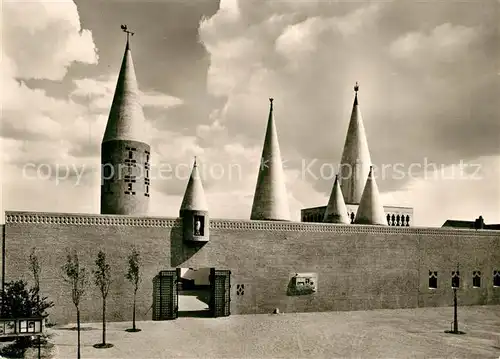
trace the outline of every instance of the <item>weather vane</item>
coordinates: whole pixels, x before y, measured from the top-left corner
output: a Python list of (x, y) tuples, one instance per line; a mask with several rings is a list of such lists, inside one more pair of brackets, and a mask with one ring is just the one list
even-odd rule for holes
[(356, 82), (354, 88), (355, 92), (358, 92), (359, 88), (359, 85), (357, 81)]
[(134, 35), (134, 32), (129, 31), (127, 25), (123, 24), (121, 26), (122, 31), (126, 33), (127, 35), (127, 43), (129, 40), (129, 35)]

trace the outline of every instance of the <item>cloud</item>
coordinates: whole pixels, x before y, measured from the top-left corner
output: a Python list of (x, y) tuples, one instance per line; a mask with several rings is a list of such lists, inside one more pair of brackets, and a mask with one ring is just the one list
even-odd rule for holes
[(389, 205), (394, 204), (414, 206), (415, 210), (414, 216), (415, 220), (414, 225), (421, 226), (441, 226), (447, 219), (466, 220), (470, 221), (482, 215), (487, 224), (500, 223), (500, 205), (498, 201), (500, 197), (500, 188), (497, 181), (500, 176), (500, 156), (486, 156), (470, 161), (440, 168), (437, 172), (427, 174), (427, 178), (413, 178), (404, 190), (386, 193), (382, 197), (384, 203)]
[[(225, 100), (211, 115), (211, 123), (197, 129), (201, 137), (216, 136), (219, 143), (234, 138), (246, 148), (261, 146), (268, 110), (267, 97), (275, 97), (275, 115), (282, 153), (289, 162), (288, 176), (290, 180), (302, 161), (318, 160), (315, 171), (325, 162), (339, 163), (353, 100), (352, 86), (358, 80), (361, 85), (359, 97), (373, 162), (378, 165), (401, 163), (405, 166), (429, 160), (445, 166), (500, 154), (498, 140), (500, 111), (493, 97), (500, 96), (495, 64), (494, 39), (498, 40), (494, 18), (472, 6), (464, 5), (457, 9), (455, 4), (385, 3), (281, 2), (259, 1), (258, 7), (242, 2), (221, 3), (221, 10), (212, 17), (201, 22), (199, 27), (200, 39), (210, 56), (207, 89), (211, 94)], [(333, 182), (326, 179), (305, 178), (306, 182), (290, 188), (292, 195), (308, 206), (320, 205), (321, 198), (327, 199)], [(426, 197), (412, 197), (408, 185), (417, 179), (404, 179), (387, 178), (378, 185), (384, 193), (405, 193), (409, 198), (417, 200)], [(431, 193), (446, 188), (421, 178)], [(435, 201), (428, 199), (436, 208), (425, 219), (443, 218)], [(414, 205), (427, 208), (420, 200)], [(483, 197), (486, 208), (491, 201)], [(469, 216), (476, 216), (472, 209)]]
[[(100, 159), (100, 146), (116, 82), (116, 76), (104, 76), (74, 79), (68, 72), (74, 63), (94, 65), (98, 62), (97, 51), (90, 31), (81, 28), (77, 6), (71, 1), (48, 2), (33, 1), (19, 3), (5, 2), (2, 29), (2, 107), (0, 135), (0, 144), (2, 148), (2, 185), (1, 210), (10, 209), (57, 211), (81, 211), (94, 208), (100, 195), (89, 195), (99, 191)], [(144, 91), (141, 96), (146, 108), (167, 108), (181, 103), (180, 99), (154, 91)], [(154, 128), (152, 120), (144, 124), (157, 139), (162, 137)], [(69, 91), (68, 84), (74, 86)], [(89, 196), (95, 198), (89, 202)]]
[[(138, 80), (148, 128), (152, 137), (152, 162), (181, 172), (177, 177), (152, 180), (151, 210), (154, 215), (177, 216), (194, 155), (205, 170), (203, 180), (212, 217), (249, 218), (269, 108), (268, 97), (275, 97), (274, 110), (282, 154), (286, 162), (287, 185), (292, 216), (298, 220), (301, 208), (326, 204), (334, 179), (302, 176), (302, 163), (317, 160), (313, 170), (317, 172), (322, 163), (337, 163), (340, 158), (352, 106), (354, 81), (360, 81), (359, 97), (373, 161), (378, 165), (396, 163), (421, 163), (425, 157), (448, 168), (461, 161), (481, 161), (485, 169), (497, 168), (497, 162), (485, 160), (498, 156), (499, 109), (496, 103), (499, 93), (497, 64), (491, 59), (498, 58), (496, 18), (483, 6), (436, 3), (291, 1), (281, 2), (262, 0), (252, 2), (223, 0), (217, 13), (201, 22), (198, 30), (200, 39), (208, 54), (207, 90), (210, 100), (180, 99), (141, 87), (141, 75)], [(99, 212), (99, 150), (116, 82), (116, 75), (105, 73), (88, 78), (73, 76), (72, 64), (94, 65), (98, 60), (90, 31), (81, 28), (77, 7), (70, 2), (64, 4), (32, 2), (27, 5), (8, 4), (10, 13), (2, 19), (4, 42), (2, 52), (3, 98), (2, 129), (4, 201), (10, 209), (57, 211)], [(423, 225), (440, 225), (448, 218), (474, 219), (480, 211), (489, 223), (497, 200), (486, 193), (498, 194), (492, 175), (475, 183), (457, 180), (437, 181), (426, 179), (421, 171), (415, 178), (388, 178), (378, 182), (386, 204), (414, 204), (417, 221)], [(47, 164), (46, 170), (57, 171), (56, 164), (76, 167), (57, 186), (54, 177), (37, 181), (22, 176), (22, 166), (28, 163)], [(81, 167), (87, 170), (79, 177)]]
[(428, 34), (420, 32), (412, 32), (404, 35), (395, 40), (390, 46), (390, 53), (396, 58), (412, 62), (419, 62), (423, 61), (432, 62), (442, 62), (447, 63), (456, 61), (466, 54), (469, 49), (471, 44), (476, 40), (479, 35), (478, 29), (473, 28), (460, 25), (453, 25), (449, 23), (444, 23), (434, 28)]
[(3, 4), (3, 58), (8, 57), (11, 64), (10, 70), (14, 78), (34, 79), (61, 80), (65, 75), (69, 66), (74, 62), (79, 62), (89, 64), (96, 64), (98, 59), (91, 31), (81, 28), (77, 7), (75, 3), (69, 0), (65, 1), (50, 2), (39, 0), (26, 2), (12, 2), (8, 1)]

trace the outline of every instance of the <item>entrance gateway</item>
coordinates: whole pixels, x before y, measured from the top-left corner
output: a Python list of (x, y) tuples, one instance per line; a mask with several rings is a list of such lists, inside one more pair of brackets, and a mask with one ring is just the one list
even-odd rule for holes
[[(179, 294), (178, 285), (181, 281), (181, 268), (167, 270), (162, 270), (153, 278), (153, 320), (172, 320), (178, 318), (179, 306)], [(211, 317), (222, 317), (230, 315), (230, 292), (231, 288), (230, 281), (231, 270), (219, 270), (214, 268), (210, 268), (209, 283), (210, 281), (210, 289), (209, 312)]]

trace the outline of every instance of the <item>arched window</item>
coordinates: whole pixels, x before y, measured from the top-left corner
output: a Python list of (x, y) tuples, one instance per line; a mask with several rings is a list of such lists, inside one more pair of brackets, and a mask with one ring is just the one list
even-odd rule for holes
[(429, 288), (432, 289), (437, 289), (437, 271), (429, 271)]

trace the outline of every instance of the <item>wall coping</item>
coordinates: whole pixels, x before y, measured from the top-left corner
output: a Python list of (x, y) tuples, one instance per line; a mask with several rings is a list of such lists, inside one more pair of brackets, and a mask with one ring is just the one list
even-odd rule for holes
[[(443, 236), (473, 236), (500, 237), (500, 231), (494, 230), (457, 229), (453, 228), (408, 227), (340, 224), (299, 222), (275, 221), (258, 221), (231, 219), (210, 219), (210, 229), (229, 230), (288, 231), (345, 233), (360, 233), (404, 235), (416, 235), (435, 234)], [(182, 218), (116, 215), (52, 213), (38, 212), (5, 211), (5, 225), (30, 223), (51, 224), (120, 226), (157, 227), (172, 228), (181, 226)]]

